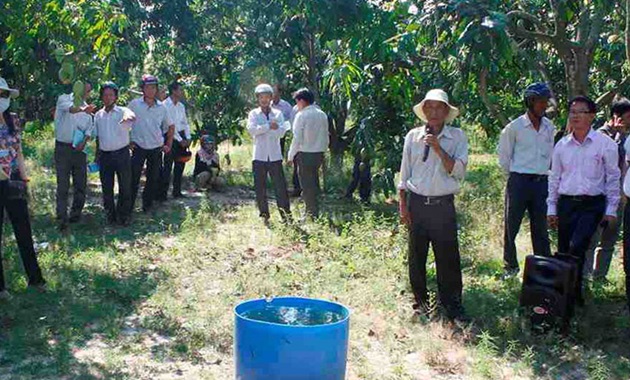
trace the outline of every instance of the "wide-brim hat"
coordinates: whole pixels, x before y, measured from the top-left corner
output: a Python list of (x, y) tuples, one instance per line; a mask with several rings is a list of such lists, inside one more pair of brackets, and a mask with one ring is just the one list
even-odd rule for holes
[(6, 91), (9, 92), (10, 96), (13, 98), (19, 96), (19, 90), (15, 89), (9, 87), (8, 84), (5, 79), (0, 77), (0, 90)]
[(421, 119), (422, 121), (427, 122), (428, 120), (423, 110), (424, 105), (428, 100), (438, 101), (446, 104), (449, 108), (449, 113), (445, 120), (447, 124), (451, 122), (459, 115), (459, 109), (450, 104), (448, 96), (446, 92), (440, 89), (433, 89), (428, 91), (424, 99), (413, 107), (413, 110), (417, 117)]

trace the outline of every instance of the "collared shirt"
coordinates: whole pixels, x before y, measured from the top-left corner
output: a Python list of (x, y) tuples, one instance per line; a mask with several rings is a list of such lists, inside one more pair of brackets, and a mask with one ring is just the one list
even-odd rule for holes
[(178, 141), (182, 141), (182, 137), (181, 132), (183, 132), (186, 139), (191, 141), (191, 133), (189, 124), (187, 120), (185, 107), (183, 103), (179, 100), (176, 105), (169, 96), (163, 103), (166, 107), (168, 109), (171, 120), (175, 126), (174, 140)]
[(415, 128), (408, 133), (405, 138), (398, 189), (411, 191), (419, 195), (428, 196), (440, 196), (458, 193), (460, 188), (459, 182), (465, 176), (468, 159), (468, 144), (466, 134), (460, 129), (445, 125), (438, 136), (438, 140), (441, 147), (455, 162), (452, 172), (447, 172), (440, 158), (431, 147), (427, 160), (423, 162), (423, 158), (426, 145), (424, 141), (426, 127)]
[(161, 102), (156, 102), (152, 107), (145, 103), (143, 96), (131, 101), (128, 107), (137, 117), (132, 125), (131, 134), (131, 141), (144, 149), (155, 149), (164, 146), (164, 139), (163, 135), (167, 133), (169, 128), (173, 124), (169, 117), (167, 107)]
[(294, 135), (288, 155), (288, 160), (293, 161), (298, 152), (313, 153), (326, 152), (329, 144), (328, 117), (320, 108), (314, 105), (309, 105), (297, 113), (294, 119), (293, 128), (293, 135)]
[[(74, 98), (73, 93), (60, 95), (58, 98), (56, 106), (54, 122), (55, 130), (55, 140), (64, 143), (72, 143), (73, 141), (75, 129), (78, 129), (84, 132), (85, 136), (91, 136), (93, 127), (93, 121), (92, 116), (84, 112), (81, 112), (73, 114), (70, 113), (70, 109), (74, 104), (73, 100)], [(82, 105), (86, 105), (85, 101)]]
[[(267, 116), (259, 107), (250, 111), (248, 118), (248, 124), (247, 129), (254, 139), (254, 143), (253, 160), (258, 161), (281, 161), (283, 157), (281, 151), (280, 140), (290, 128), (289, 122), (285, 121), (281, 111), (271, 108)], [(278, 125), (278, 129), (274, 130), (270, 129), (270, 123), (275, 120)]]
[(551, 173), (549, 178), (548, 215), (557, 215), (557, 202), (560, 195), (586, 195), (590, 196), (605, 195), (607, 200), (606, 209), (606, 215), (616, 216), (620, 195), (619, 183), (620, 179), (620, 170), (618, 166), (618, 154), (617, 147), (613, 140), (601, 133), (591, 130), (582, 144), (571, 134), (562, 138), (554, 148)]
[(288, 102), (282, 99), (281, 98), (277, 104), (273, 103), (272, 104), (273, 108), (281, 111), (283, 115), (285, 121), (292, 121), (293, 111), (293, 106)]
[(538, 131), (536, 131), (527, 113), (508, 124), (502, 131), (498, 147), (499, 161), (500, 165), (505, 173), (513, 172), (525, 174), (532, 174), (547, 175), (549, 172), (554, 145), (554, 141), (555, 127), (549, 119), (543, 117)]
[(112, 110), (108, 112), (103, 108), (95, 114), (95, 134), (98, 138), (100, 150), (108, 152), (119, 150), (130, 144), (130, 131), (132, 122), (122, 122), (124, 116), (131, 117), (135, 116), (131, 110), (127, 108), (118, 106), (114, 106)]

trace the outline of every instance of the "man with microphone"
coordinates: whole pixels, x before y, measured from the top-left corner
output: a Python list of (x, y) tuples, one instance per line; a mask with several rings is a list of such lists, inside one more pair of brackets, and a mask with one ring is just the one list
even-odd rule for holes
[(459, 113), (458, 109), (450, 104), (446, 93), (440, 89), (435, 89), (428, 92), (422, 102), (413, 107), (414, 112), (426, 125), (409, 131), (405, 139), (401, 167), (401, 178), (398, 186), (400, 198), (400, 213), (402, 223), (408, 226), (409, 234), (409, 276), (416, 303), (414, 307), (421, 314), (426, 314), (431, 310), (426, 283), (426, 263), (430, 243), (435, 254), (439, 300), (447, 318), (454, 321), (466, 321), (462, 304), (462, 278), (459, 253), (454, 195), (459, 191), (459, 181), (464, 178), (468, 159), (468, 142), (463, 130), (446, 125), (455, 119)]

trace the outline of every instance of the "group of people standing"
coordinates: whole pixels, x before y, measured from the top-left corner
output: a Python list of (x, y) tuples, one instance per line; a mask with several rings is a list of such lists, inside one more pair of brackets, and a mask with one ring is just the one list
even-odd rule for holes
[[(524, 90), (525, 113), (508, 124), (501, 133), (498, 149), (499, 163), (506, 175), (504, 237), (504, 280), (519, 274), (515, 240), (525, 213), (529, 214), (533, 250), (535, 255), (552, 256), (548, 228), (558, 229), (558, 253), (572, 255), (577, 261), (578, 277), (575, 292), (577, 305), (584, 305), (584, 276), (603, 281), (607, 275), (617, 237), (620, 215), (624, 220), (624, 252), (623, 264), (626, 275), (626, 289), (630, 308), (630, 207), (622, 207), (630, 194), (630, 180), (624, 176), (630, 157), (630, 140), (626, 139), (630, 125), (630, 101), (624, 98), (615, 100), (612, 106), (611, 120), (598, 130), (593, 129), (597, 108), (596, 103), (586, 96), (577, 96), (569, 101), (569, 116), (566, 131), (558, 131), (545, 115), (553, 95), (545, 83), (534, 83)], [(414, 309), (424, 316), (432, 311), (426, 285), (426, 265), (429, 243), (433, 248), (436, 263), (439, 303), (448, 319), (467, 321), (462, 305), (462, 280), (454, 197), (465, 174), (468, 151), (466, 136), (462, 130), (448, 126), (460, 112), (449, 103), (448, 96), (443, 90), (430, 90), (422, 102), (413, 107), (413, 111), (425, 125), (407, 133), (403, 150), (400, 184), (400, 215), (409, 232), (409, 276), (415, 299)]]
[[(630, 250), (630, 208), (623, 205), (630, 194), (630, 180), (624, 176), (629, 161), (630, 100), (617, 98), (612, 106), (611, 119), (597, 131), (593, 129), (597, 106), (590, 98), (579, 96), (570, 100), (566, 133), (559, 132), (545, 115), (553, 94), (545, 83), (535, 83), (524, 91), (525, 113), (503, 128), (498, 147), (499, 163), (506, 175), (504, 239), (504, 279), (510, 278), (519, 272), (515, 240), (525, 213), (529, 214), (534, 255), (551, 256), (548, 228), (558, 229), (558, 251), (576, 257), (579, 269), (576, 303), (583, 304), (583, 277), (592, 275), (596, 280), (603, 280), (608, 272), (622, 215), (624, 222), (624, 252)], [(73, 94), (62, 94), (57, 101), (55, 117), (55, 161), (57, 180), (57, 220), (62, 231), (80, 220), (86, 196), (88, 162), (86, 148), (95, 139), (106, 218), (110, 224), (129, 225), (143, 170), (147, 177), (142, 196), (142, 210), (151, 211), (157, 202), (166, 201), (172, 180), (174, 198), (182, 197), (182, 180), (185, 164), (191, 157), (189, 149), (192, 139), (184, 105), (182, 84), (176, 82), (169, 85), (169, 98), (157, 99), (159, 87), (157, 77), (146, 75), (141, 80), (142, 95), (124, 107), (117, 105), (119, 88), (112, 81), (101, 84), (99, 93), (103, 106), (100, 110), (86, 102), (92, 89), (88, 82), (80, 100)], [(463, 130), (449, 125), (460, 114), (443, 90), (433, 89), (412, 110), (424, 125), (410, 131), (405, 137), (398, 188), (401, 222), (409, 227), (409, 275), (417, 312), (427, 314), (433, 309), (429, 299), (426, 266), (429, 244), (435, 253), (439, 301), (446, 316), (453, 320), (467, 320), (462, 304), (462, 278), (454, 197), (459, 191), (468, 164), (468, 141)], [(265, 224), (269, 222), (270, 214), (267, 197), (267, 179), (271, 178), (280, 215), (284, 222), (292, 222), (288, 189), (282, 161), (294, 166), (293, 195), (302, 195), (308, 216), (318, 218), (320, 192), (319, 175), (329, 143), (328, 116), (316, 105), (314, 94), (305, 87), (293, 93), (294, 106), (280, 97), (280, 87), (261, 84), (254, 89), (258, 107), (248, 112), (247, 129), (253, 140), (252, 170), (259, 214)], [(5, 209), (12, 223), (30, 286), (42, 290), (45, 283), (36, 259), (27, 205), (26, 174), (19, 131), (9, 111), (10, 99), (19, 94), (0, 77), (0, 230)], [(212, 188), (220, 168), (213, 136), (201, 135), (193, 175), (198, 188)], [(624, 261), (627, 295), (630, 301), (630, 261), (625, 254)], [(8, 298), (5, 286), (0, 258), (0, 298)], [(293, 134), (289, 149), (285, 154), (285, 139), (288, 132)], [(68, 213), (70, 181), (74, 189), (72, 203)], [(114, 201), (114, 183), (118, 180), (118, 201)]]
[[(74, 92), (59, 96), (56, 104), (54, 120), (55, 145), (54, 158), (57, 182), (56, 195), (56, 217), (60, 231), (66, 232), (71, 224), (80, 222), (86, 199), (88, 168), (97, 167), (100, 175), (107, 224), (126, 226), (130, 224), (143, 172), (146, 178), (142, 196), (142, 208), (145, 213), (151, 211), (157, 202), (166, 201), (172, 183), (172, 198), (183, 197), (182, 182), (185, 164), (192, 156), (189, 148), (193, 140), (184, 105), (182, 83), (174, 82), (168, 86), (168, 97), (161, 96), (158, 78), (145, 74), (140, 82), (142, 96), (132, 100), (127, 107), (118, 105), (119, 88), (114, 82), (105, 82), (98, 88), (103, 107), (99, 110), (87, 102), (93, 87), (87, 82), (78, 96)], [(275, 185), (277, 201), (283, 220), (291, 221), (289, 196), (282, 166), (285, 133), (292, 131), (293, 135), (287, 161), (289, 165), (294, 165), (293, 194), (304, 198), (308, 215), (316, 219), (319, 213), (319, 173), (328, 145), (328, 117), (316, 105), (313, 93), (304, 87), (294, 94), (295, 106), (280, 98), (278, 85), (275, 90), (269, 85), (262, 84), (256, 87), (255, 93), (259, 107), (250, 112), (246, 126), (254, 141), (253, 172), (257, 203), (261, 217), (267, 224), (270, 215), (266, 194), (266, 182), (269, 175)], [(10, 99), (20, 94), (0, 77), (0, 185), (0, 230), (5, 209), (13, 225), (30, 286), (43, 290), (45, 284), (36, 256), (28, 212), (26, 184), (28, 180), (21, 148), (21, 135), (9, 111)], [(193, 176), (198, 189), (221, 189), (220, 162), (213, 135), (199, 135), (200, 147), (196, 154)], [(0, 256), (0, 298), (10, 298), (5, 286)], [(93, 163), (89, 166), (89, 144), (95, 142), (96, 152)], [(118, 200), (114, 195), (115, 182), (118, 182)]]
[[(525, 103), (528, 109), (526, 113), (505, 127), (501, 135), (499, 146), (499, 160), (502, 168), (508, 177), (505, 200), (504, 260), (505, 269), (504, 278), (508, 278), (519, 272), (515, 242), (525, 210), (529, 213), (531, 235), (534, 255), (551, 256), (548, 227), (558, 230), (558, 252), (577, 257), (578, 277), (576, 288), (576, 304), (584, 305), (584, 279), (592, 277), (594, 281), (605, 281), (611, 262), (626, 198), (630, 193), (625, 175), (628, 162), (626, 138), (630, 127), (630, 101), (625, 98), (615, 98), (611, 107), (610, 119), (599, 129), (593, 128), (598, 106), (589, 97), (579, 96), (569, 101), (569, 117), (565, 135), (556, 132), (554, 125), (544, 115), (552, 94), (547, 85), (540, 83), (528, 87), (525, 91)], [(628, 281), (630, 274), (630, 264), (624, 254), (624, 267)], [(624, 244), (630, 239), (630, 235), (624, 233)]]
[[(55, 115), (55, 162), (57, 178), (57, 220), (62, 231), (68, 229), (68, 224), (79, 222), (85, 201), (88, 159), (85, 147), (93, 139), (97, 140), (95, 160), (98, 164), (103, 192), (103, 203), (108, 223), (126, 225), (130, 223), (133, 206), (137, 197), (142, 174), (145, 169), (146, 181), (142, 195), (142, 210), (148, 213), (153, 207), (155, 202), (165, 201), (172, 181), (173, 187), (172, 194), (173, 198), (182, 197), (181, 185), (186, 157), (190, 158), (191, 131), (186, 116), (185, 107), (181, 101), (183, 97), (182, 85), (176, 82), (169, 85), (169, 97), (163, 101), (158, 99), (158, 80), (154, 76), (144, 75), (141, 82), (142, 96), (132, 100), (127, 107), (117, 105), (119, 88), (114, 82), (106, 82), (101, 85), (99, 94), (104, 107), (98, 111), (86, 101), (92, 89), (88, 82), (82, 100), (76, 103), (73, 93), (61, 95), (58, 100)], [(73, 190), (72, 204), (68, 218), (69, 189), (71, 179)], [(114, 185), (116, 179), (118, 183), (118, 201), (114, 202)]]
[(329, 144), (328, 117), (315, 103), (314, 93), (305, 87), (292, 94), (296, 104), (289, 113), (290, 104), (277, 95), (278, 87), (276, 86), (276, 100), (274, 100), (274, 89), (271, 85), (262, 83), (255, 88), (258, 107), (250, 111), (248, 116), (247, 129), (253, 139), (254, 146), (252, 162), (256, 200), (260, 216), (265, 223), (269, 222), (270, 215), (266, 191), (267, 177), (271, 178), (275, 190), (276, 200), (282, 219), (287, 223), (291, 218), (289, 194), (283, 168), (283, 139), (288, 131), (292, 131), (293, 136), (286, 160), (289, 165), (296, 165), (298, 180), (294, 180), (294, 193), (301, 193), (305, 204), (307, 215), (316, 219), (319, 214), (319, 197), (320, 193), (319, 172), (324, 160), (324, 154)]

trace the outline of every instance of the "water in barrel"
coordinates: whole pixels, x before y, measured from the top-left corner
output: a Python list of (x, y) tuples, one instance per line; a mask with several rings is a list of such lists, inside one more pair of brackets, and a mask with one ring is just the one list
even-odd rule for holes
[(344, 315), (331, 311), (315, 307), (278, 306), (270, 304), (260, 308), (253, 309), (242, 313), (241, 316), (248, 319), (285, 325), (300, 326), (312, 326), (332, 324), (340, 321), (344, 319)]

